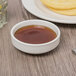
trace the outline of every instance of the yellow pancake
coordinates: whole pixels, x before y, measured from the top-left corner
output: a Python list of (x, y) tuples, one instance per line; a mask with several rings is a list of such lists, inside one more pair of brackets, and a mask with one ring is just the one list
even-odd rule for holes
[(47, 6), (50, 7), (57, 9), (71, 9), (76, 8), (76, 0), (41, 0), (42, 3)]
[(76, 16), (76, 9), (66, 10), (57, 10), (52, 8), (48, 8), (51, 10), (57, 13), (70, 16)]

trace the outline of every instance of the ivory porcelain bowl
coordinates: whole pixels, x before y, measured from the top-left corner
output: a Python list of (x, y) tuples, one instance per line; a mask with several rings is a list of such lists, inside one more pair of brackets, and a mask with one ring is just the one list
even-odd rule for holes
[[(14, 25), (12, 29), (11, 30), (11, 38), (13, 46), (22, 51), (27, 53), (34, 54), (40, 54), (48, 52), (52, 50), (57, 47), (60, 41), (60, 31), (58, 27), (54, 24), (50, 22), (42, 20), (27, 20), (25, 21), (19, 22), (18, 24)], [(39, 26), (37, 25), (45, 26), (52, 29), (56, 34), (57, 36), (55, 39), (49, 42), (40, 44), (32, 44), (21, 42), (20, 40), (16, 39), (14, 35), (16, 31), (20, 28), (25, 26), (29, 26), (30, 25), (35, 25)]]

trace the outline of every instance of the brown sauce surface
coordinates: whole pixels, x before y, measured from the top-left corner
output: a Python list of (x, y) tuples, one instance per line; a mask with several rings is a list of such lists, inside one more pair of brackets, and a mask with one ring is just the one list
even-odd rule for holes
[(44, 26), (40, 26), (30, 25), (31, 26), (26, 26), (19, 29), (15, 32), (14, 36), (19, 40), (23, 42), (29, 43), (32, 44), (38, 44), (45, 43), (51, 41), (56, 38), (57, 35), (56, 34), (53, 30), (49, 28)]

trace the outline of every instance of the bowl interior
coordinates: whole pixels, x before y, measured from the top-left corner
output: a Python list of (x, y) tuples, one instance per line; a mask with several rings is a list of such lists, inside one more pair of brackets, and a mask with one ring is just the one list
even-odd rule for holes
[(28, 21), (24, 21), (17, 24), (12, 28), (11, 33), (12, 37), (14, 37), (15, 39), (14, 33), (20, 28), (26, 26), (34, 25), (39, 26), (37, 25), (41, 26), (45, 26), (52, 29), (56, 34), (57, 36), (55, 39), (59, 37), (60, 33), (60, 32), (59, 28), (55, 25), (53, 23), (41, 20), (26, 20)]

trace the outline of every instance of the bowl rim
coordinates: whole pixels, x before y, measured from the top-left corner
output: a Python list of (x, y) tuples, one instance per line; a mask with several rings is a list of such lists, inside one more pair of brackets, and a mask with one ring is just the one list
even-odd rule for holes
[[(12, 38), (19, 43), (24, 45), (35, 46), (41, 46), (51, 44), (56, 41), (56, 40), (60, 38), (61, 33), (60, 32), (60, 28), (59, 30), (58, 25), (57, 27), (54, 23), (43, 20), (35, 19), (31, 19), (33, 20), (25, 20), (18, 23), (13, 26), (10, 33)], [(58, 36), (57, 34), (56, 38), (51, 41), (44, 43), (38, 44), (34, 44), (23, 42), (19, 40), (14, 36), (13, 32), (16, 27), (25, 22), (29, 22), (30, 21), (35, 21), (33, 22), (38, 21), (42, 22), (40, 21), (42, 21), (52, 25), (55, 26), (55, 27), (58, 31)], [(41, 23), (41, 25), (42, 25), (42, 24)], [(47, 27), (48, 27), (48, 26), (47, 25)], [(52, 30), (53, 30), (53, 29), (52, 28)]]

